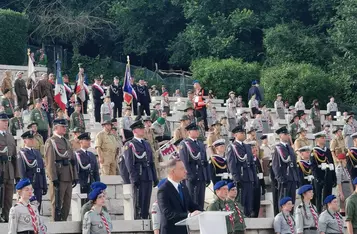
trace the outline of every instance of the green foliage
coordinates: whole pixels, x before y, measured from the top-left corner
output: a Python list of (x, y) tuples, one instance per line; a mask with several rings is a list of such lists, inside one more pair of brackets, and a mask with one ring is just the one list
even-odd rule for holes
[(240, 59), (232, 59), (234, 58), (220, 60), (213, 58), (206, 58), (193, 61), (191, 68), (193, 74), (193, 78), (198, 80), (202, 83), (203, 87), (207, 88), (212, 89), (218, 98), (226, 98), (229, 92), (233, 90), (238, 94), (240, 94), (245, 97), (250, 87), (251, 81), (255, 79), (259, 80), (260, 74), (260, 66), (256, 63), (248, 63), (244, 62)]
[(26, 51), (28, 27), (28, 20), (25, 14), (20, 13), (9, 10), (0, 9), (0, 45), (0, 64), (23, 65), (26, 60), (27, 51)]
[(265, 89), (265, 99), (272, 101), (276, 99), (276, 94), (279, 93), (283, 94), (283, 99), (288, 101), (291, 105), (295, 103), (300, 95), (304, 96), (304, 101), (308, 109), (314, 99), (318, 99), (323, 109), (325, 109), (326, 103), (329, 101), (328, 96), (337, 96), (339, 86), (335, 79), (333, 79), (325, 72), (319, 68), (310, 64), (302, 63), (283, 63), (276, 66), (267, 68), (262, 71), (261, 84)]

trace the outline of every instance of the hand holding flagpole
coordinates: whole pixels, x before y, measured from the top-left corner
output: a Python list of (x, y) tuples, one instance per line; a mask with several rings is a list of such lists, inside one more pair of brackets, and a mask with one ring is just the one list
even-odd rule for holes
[(127, 64), (130, 65), (130, 59), (128, 54), (127, 57)]

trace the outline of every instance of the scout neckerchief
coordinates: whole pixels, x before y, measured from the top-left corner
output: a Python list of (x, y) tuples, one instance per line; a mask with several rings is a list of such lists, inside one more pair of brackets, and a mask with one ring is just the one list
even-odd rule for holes
[(286, 217), (282, 211), (282, 214), (284, 218), (289, 226), (292, 234), (294, 234), (295, 230), (294, 231), (294, 226), (293, 222), (295, 223), (294, 219), (290, 216), (290, 215)]
[(238, 214), (240, 224), (241, 223), (243, 223), (243, 217), (241, 212), (238, 206), (235, 202), (233, 202), (236, 210)]
[(338, 212), (333, 213), (335, 214), (330, 214), (332, 213), (327, 209), (328, 214), (334, 219), (336, 219), (338, 225), (339, 231), (339, 233), (343, 233), (343, 228), (341, 220), (342, 216), (341, 218), (340, 214), (338, 214)]
[[(234, 220), (233, 213), (229, 214), (229, 219), (231, 223), (233, 230), (234, 228)], [(228, 203), (225, 203), (225, 207), (226, 211), (231, 211), (229, 207)]]
[(81, 115), (82, 114), (78, 113), (78, 118), (80, 122), (80, 126), (83, 126), (83, 121), (81, 117)]
[(14, 114), (14, 109), (10, 99), (11, 98), (7, 98), (9, 103), (10, 109), (11, 107), (12, 114)]
[(19, 117), (15, 117), (17, 118), (18, 125), (19, 123), (19, 128), (22, 129), (22, 125), (20, 120)]
[(104, 215), (103, 212), (100, 212), (99, 214), (104, 225), (106, 229), (107, 233), (108, 234), (110, 234), (111, 233), (109, 227), (107, 220)]
[(27, 205), (26, 205), (21, 202), (20, 202), (22, 205), (27, 207), (31, 217), (33, 229), (34, 229), (34, 233), (37, 234), (38, 234), (38, 230), (37, 219), (36, 215), (33, 209), (32, 208), (30, 203)]
[(309, 207), (311, 213), (313, 217), (316, 229), (317, 227), (318, 229), (318, 216), (316, 210), (314, 209), (312, 204), (310, 204)]
[(42, 113), (42, 109), (41, 108), (38, 110), (41, 116), (42, 121), (44, 121), (44, 118)]

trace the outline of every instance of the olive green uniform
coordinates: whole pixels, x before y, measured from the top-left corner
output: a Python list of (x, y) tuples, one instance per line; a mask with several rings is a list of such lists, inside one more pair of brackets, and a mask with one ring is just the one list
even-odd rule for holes
[(85, 132), (85, 124), (84, 117), (82, 113), (73, 112), (70, 117), (70, 128), (68, 129), (72, 130), (77, 127), (77, 129), (78, 127), (81, 133)]
[(49, 121), (48, 121), (46, 112), (44, 110), (35, 108), (35, 109), (32, 110), (30, 116), (30, 122), (35, 122), (38, 126), (38, 131), (48, 131), (48, 129)]
[(357, 233), (357, 193), (355, 192), (354, 192), (347, 198), (345, 207), (346, 211), (346, 222), (351, 222), (353, 227), (353, 233)]
[(10, 98), (3, 98), (1, 104), (4, 108), (4, 112), (9, 116), (13, 116), (14, 114), (15, 103), (13, 99), (12, 98), (8, 99)]
[(22, 130), (24, 125), (23, 123), (23, 119), (20, 117), (14, 117), (12, 118), (11, 118), (9, 122), (9, 127), (10, 131), (14, 137), (15, 135), (16, 137), (16, 132), (21, 129)]
[(233, 210), (234, 230), (231, 230), (229, 227), (227, 232), (236, 234), (240, 233), (244, 233), (244, 232), (246, 228), (245, 222), (244, 220), (245, 216), (243, 211), (243, 207), (236, 201), (235, 201), (228, 199), (227, 202), (231, 212)]

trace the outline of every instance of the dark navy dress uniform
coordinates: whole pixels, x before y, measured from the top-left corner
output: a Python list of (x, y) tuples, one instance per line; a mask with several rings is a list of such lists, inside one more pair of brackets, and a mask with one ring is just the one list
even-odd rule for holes
[[(41, 208), (42, 196), (47, 194), (47, 184), (45, 170), (44, 162), (41, 155), (40, 151), (32, 148), (22, 148), (17, 155), (17, 166), (18, 164), (20, 178), (29, 178), (32, 184), (34, 190), (34, 194), (36, 197), (39, 204), (38, 210), (42, 209)], [(34, 138), (32, 131), (28, 131), (24, 133), (20, 136), (24, 139), (29, 138)]]
[[(120, 84), (116, 85), (113, 83), (110, 87), (110, 96), (111, 100), (114, 104), (113, 111), (113, 118), (122, 117), (122, 112), (123, 94), (123, 89), (121, 85)], [(118, 79), (116, 76), (114, 79)]]
[[(94, 110), (95, 122), (101, 122), (101, 116), (100, 111), (102, 103), (103, 104), (105, 93), (103, 88), (96, 84), (92, 85), (92, 92), (94, 104)], [(97, 81), (100, 78), (96, 78)]]
[[(351, 177), (352, 182), (357, 176), (357, 148), (355, 147), (351, 147), (348, 151), (346, 159), (347, 163), (347, 168), (351, 176)], [(352, 138), (354, 134), (352, 134), (351, 136)]]
[[(276, 145), (274, 149), (272, 161), (272, 166), (276, 180), (277, 180), (278, 186), (279, 200), (282, 198), (287, 196), (292, 198), (293, 205), (295, 204), (296, 192), (297, 187), (300, 182), (298, 173), (296, 157), (293, 149), (289, 144), (285, 144), (281, 142)], [(284, 133), (289, 133), (285, 126), (276, 131), (277, 134)]]
[[(216, 155), (216, 154), (211, 157), (209, 161), (211, 176), (211, 178), (213, 185), (222, 180), (226, 181), (228, 183), (232, 182), (232, 176), (229, 172), (226, 159), (223, 155)], [(225, 140), (223, 139), (219, 139), (213, 143), (213, 146), (216, 147), (220, 145), (224, 145), (225, 144)]]
[[(90, 186), (93, 182), (100, 181), (99, 171), (98, 162), (97, 164), (96, 156), (91, 152), (90, 152), (85, 149), (81, 149), (77, 151), (76, 150), (76, 154), (77, 168), (81, 194), (82, 193), (84, 193), (89, 194), (90, 190)], [(86, 132), (78, 136), (78, 140), (90, 140), (90, 134)]]
[[(134, 136), (132, 140), (126, 143), (124, 147), (124, 160), (130, 176), (130, 180), (133, 185), (134, 189), (134, 208), (136, 212), (135, 219), (148, 219), (149, 214), (149, 210), (152, 188), (156, 186), (158, 182), (154, 161), (153, 154), (151, 147), (149, 143), (143, 139), (139, 139)], [(132, 130), (139, 128), (144, 128), (142, 121), (136, 121), (130, 126)]]
[[(226, 154), (227, 158), (227, 162), (229, 169), (232, 174), (233, 180), (238, 184), (237, 189), (240, 185), (241, 193), (241, 203), (244, 207), (244, 211), (245, 215), (249, 217), (252, 215), (253, 203), (253, 191), (254, 187), (258, 182), (257, 173), (255, 163), (253, 159), (254, 157), (250, 145), (245, 144), (242, 142), (235, 141), (227, 147), (227, 152)], [(242, 127), (238, 126), (232, 130), (232, 133), (245, 132), (245, 131)]]
[[(336, 177), (335, 168), (332, 156), (330, 149), (326, 148), (314, 147), (310, 159), (312, 168), (312, 172), (314, 177), (314, 185), (315, 191), (314, 189), (315, 194), (317, 211), (321, 214), (323, 203), (323, 198), (324, 198), (332, 193), (332, 188), (336, 186), (337, 179)], [(315, 136), (315, 138), (317, 137), (319, 136)]]
[[(205, 192), (206, 185), (209, 184), (211, 180), (210, 176), (210, 172), (207, 159), (205, 146), (202, 142), (196, 139), (187, 138), (180, 143), (179, 148), (179, 157), (184, 164), (187, 171), (187, 178), (185, 182), (191, 196), (194, 202), (199, 205), (202, 210), (204, 206)], [(194, 123), (192, 123), (186, 127), (186, 130), (198, 130), (198, 126)]]
[(254, 184), (253, 195), (254, 193), (253, 204), (253, 212), (252, 217), (258, 218), (257, 217), (259, 216), (259, 212), (261, 203), (261, 195), (265, 195), (265, 191), (266, 187), (263, 174), (263, 171), (259, 158), (258, 158), (254, 156), (253, 160), (255, 164), (257, 175), (258, 179), (256, 184)]

